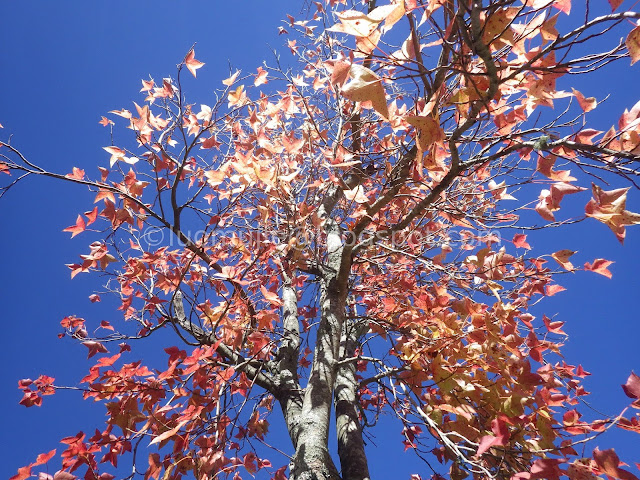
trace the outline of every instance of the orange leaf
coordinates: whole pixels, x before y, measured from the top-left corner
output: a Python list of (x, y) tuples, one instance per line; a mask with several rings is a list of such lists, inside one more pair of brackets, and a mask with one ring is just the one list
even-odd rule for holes
[(205, 64), (195, 59), (195, 54), (193, 49), (191, 49), (185, 58), (184, 62), (186, 66), (195, 78), (196, 76), (196, 70), (202, 67)]

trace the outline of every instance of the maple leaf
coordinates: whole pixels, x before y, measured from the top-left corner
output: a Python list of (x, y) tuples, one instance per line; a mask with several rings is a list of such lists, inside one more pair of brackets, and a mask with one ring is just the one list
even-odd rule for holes
[(572, 91), (579, 104), (581, 108), (585, 113), (590, 111), (596, 108), (598, 101), (593, 97), (585, 98), (583, 94), (577, 90), (572, 88)]
[(419, 133), (418, 138), (418, 144), (421, 151), (426, 151), (435, 143), (443, 141), (445, 137), (444, 132), (440, 126), (439, 122), (432, 116), (423, 116), (407, 115), (405, 117), (405, 121), (418, 129)]
[(491, 428), (494, 435), (486, 435), (481, 438), (476, 455), (480, 456), (487, 451), (493, 446), (498, 446), (505, 445), (510, 436), (507, 424), (503, 417), (495, 418), (491, 423)]
[(381, 78), (368, 68), (357, 64), (352, 64), (349, 72), (351, 79), (347, 85), (345, 85), (341, 92), (344, 97), (355, 102), (370, 102), (374, 109), (387, 120), (389, 115), (385, 92)]
[(98, 123), (106, 127), (107, 126), (111, 124), (112, 124), (113, 126), (114, 122), (107, 118), (103, 116), (102, 116), (100, 121)]
[(22, 467), (18, 469), (18, 473), (10, 478), (9, 480), (25, 480), (31, 477), (32, 476), (31, 472), (33, 464), (30, 464), (30, 465)]
[(568, 259), (577, 252), (570, 250), (565, 249), (556, 252), (551, 255), (553, 259), (561, 265), (565, 269), (569, 271), (573, 271), (574, 267)]
[(282, 305), (282, 302), (280, 298), (277, 293), (272, 292), (266, 289), (265, 285), (260, 285), (260, 289), (265, 299), (273, 305), (278, 307)]
[(168, 439), (176, 434), (189, 420), (182, 420), (173, 428), (159, 435), (152, 440), (149, 444), (150, 445), (156, 444)]
[(234, 84), (238, 77), (240, 73), (240, 70), (236, 70), (231, 76), (221, 82), (226, 86), (230, 86)]
[(531, 247), (526, 241), (527, 235), (525, 234), (515, 234), (512, 240), (513, 244), (518, 248), (524, 248), (530, 251)]
[(257, 86), (268, 83), (267, 77), (268, 73), (269, 72), (261, 67), (258, 67), (257, 72), (259, 72), (255, 75), (254, 86)]
[(549, 190), (545, 189), (541, 191), (538, 204), (536, 205), (535, 210), (545, 219), (551, 221), (555, 221), (554, 212), (560, 209), (560, 203), (564, 196), (586, 190), (586, 188), (572, 185), (564, 182), (554, 183)]
[(607, 268), (614, 262), (603, 259), (595, 259), (592, 264), (587, 261), (584, 265), (584, 269), (590, 271), (603, 275), (609, 278), (612, 278), (612, 273)]
[(640, 224), (640, 214), (632, 212), (626, 210), (626, 199), (629, 188), (624, 188), (607, 191), (602, 190), (599, 186), (592, 184), (593, 197), (585, 207), (585, 212), (586, 216), (594, 218), (608, 226), (613, 231), (620, 243), (623, 243), (626, 234), (625, 227)]
[(83, 214), (87, 217), (88, 221), (86, 224), (87, 226), (95, 222), (97, 218), (98, 214), (98, 208), (94, 206), (94, 209)]
[(571, 182), (576, 180), (576, 178), (570, 176), (570, 170), (554, 171), (553, 167), (557, 158), (555, 155), (550, 155), (546, 157), (542, 155), (538, 156), (537, 170), (548, 178), (556, 181), (565, 182)]
[(631, 65), (637, 62), (640, 58), (640, 26), (633, 29), (628, 35), (625, 41), (631, 60)]
[(184, 60), (184, 63), (193, 76), (196, 77), (196, 71), (204, 65), (204, 63), (199, 61), (195, 59), (195, 54), (194, 49), (191, 49), (186, 56)]
[(114, 146), (110, 146), (108, 147), (103, 147), (104, 150), (111, 154), (110, 163), (110, 167), (113, 167), (116, 162), (120, 159), (124, 158), (126, 153), (124, 150)]
[(65, 177), (71, 179), (81, 180), (83, 179), (85, 175), (85, 171), (76, 167), (73, 167), (72, 172), (73, 173), (65, 175)]
[(614, 449), (610, 449), (601, 451), (596, 447), (593, 453), (593, 457), (600, 471), (611, 477), (626, 480), (639, 480), (636, 476), (625, 470), (619, 468), (620, 461)]
[(634, 399), (640, 399), (640, 378), (633, 371), (628, 378), (626, 384), (622, 385), (624, 391), (627, 396)]
[(77, 216), (76, 224), (72, 226), (66, 227), (63, 231), (67, 232), (71, 232), (72, 234), (71, 238), (72, 238), (86, 230), (86, 227), (85, 222), (81, 215)]
[(106, 347), (102, 343), (95, 341), (84, 341), (82, 344), (89, 350), (87, 359), (94, 356), (99, 353), (107, 353), (108, 351)]
[(367, 196), (365, 195), (363, 186), (360, 185), (350, 190), (344, 190), (343, 194), (347, 200), (356, 202), (361, 204), (368, 203), (369, 200)]

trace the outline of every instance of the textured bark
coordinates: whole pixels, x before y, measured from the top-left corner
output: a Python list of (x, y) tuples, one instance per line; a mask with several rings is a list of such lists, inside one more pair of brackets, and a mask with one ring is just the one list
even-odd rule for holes
[(295, 454), (291, 466), (291, 480), (324, 479), (339, 479), (340, 475), (332, 460), (328, 450), (328, 436), (337, 363), (340, 336), (345, 317), (346, 291), (345, 285), (339, 282), (342, 259), (342, 240), (339, 226), (328, 218), (326, 222), (328, 256), (323, 275), (320, 279), (321, 291), (320, 307), (321, 317), (318, 329), (313, 362), (309, 379), (305, 392), (298, 429), (298, 441)]
[[(359, 418), (357, 391), (359, 383), (356, 378), (356, 363), (350, 361), (339, 366), (336, 377), (335, 388), (335, 400), (336, 426), (338, 445), (338, 452), (343, 480), (369, 480), (368, 464), (362, 436), (362, 430)], [(361, 328), (356, 325), (346, 325), (342, 336), (340, 350), (340, 359), (352, 358), (358, 345), (358, 341), (362, 333)]]
[(297, 373), (300, 343), (299, 326), (297, 311), (297, 293), (290, 280), (283, 287), (282, 293), (283, 307), (283, 340), (276, 357), (278, 372), (276, 397), (279, 401), (292, 443), (296, 447), (298, 443), (298, 428), (302, 406), (302, 394)]

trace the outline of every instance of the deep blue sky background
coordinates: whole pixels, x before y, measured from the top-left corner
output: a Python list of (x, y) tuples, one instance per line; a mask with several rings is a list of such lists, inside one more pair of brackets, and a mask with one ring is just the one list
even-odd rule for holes
[[(97, 123), (101, 116), (114, 109), (131, 108), (133, 100), (140, 102), (140, 80), (150, 75), (156, 79), (171, 75), (192, 44), (197, 42), (196, 57), (207, 65), (198, 71), (198, 80), (185, 76), (190, 101), (208, 104), (221, 79), (228, 77), (229, 63), (250, 73), (265, 60), (272, 59), (271, 47), (280, 48), (285, 39), (277, 36), (277, 28), (286, 13), (298, 14), (301, 1), (192, 2), (148, 1), (124, 2), (40, 2), (4, 2), (1, 9), (0, 48), (0, 122), (5, 128), (0, 135), (14, 134), (13, 143), (33, 161), (49, 169), (65, 173), (75, 166), (85, 169), (90, 176), (96, 176), (98, 167), (109, 160), (102, 148), (110, 143), (108, 130)], [(90, 433), (103, 423), (104, 407), (85, 402), (71, 391), (44, 398), (44, 407), (27, 409), (19, 405), (18, 379), (46, 374), (56, 377), (58, 384), (74, 385), (87, 372), (86, 349), (68, 340), (57, 340), (60, 319), (69, 313), (97, 321), (119, 319), (110, 302), (92, 305), (86, 297), (101, 285), (96, 275), (79, 275), (72, 283), (66, 264), (75, 262), (92, 240), (91, 233), (71, 239), (62, 229), (74, 223), (77, 213), (91, 209), (93, 196), (84, 190), (37, 178), (11, 190), (0, 202), (0, 249), (3, 253), (0, 292), (2, 308), (2, 335), (0, 355), (0, 409), (2, 413), (0, 478), (8, 478), (39, 453), (60, 447), (59, 438), (84, 430)], [(539, 310), (565, 321), (570, 339), (564, 351), (568, 364), (581, 364), (594, 375), (586, 380), (592, 406), (611, 416), (628, 403), (620, 387), (633, 368), (640, 374), (638, 303), (640, 292), (639, 270), (640, 227), (628, 228), (626, 245), (622, 248), (607, 227), (592, 220), (561, 230), (537, 233), (534, 252), (551, 252), (565, 248), (579, 250), (577, 264), (603, 257), (617, 262), (612, 266), (613, 280), (591, 273), (568, 274), (560, 281), (568, 290), (544, 302)], [(599, 99), (610, 93), (612, 98), (590, 117), (596, 128), (606, 129), (615, 122), (622, 111), (640, 99), (636, 82), (640, 75), (639, 65), (630, 68), (627, 61), (579, 82), (578, 89)], [(384, 450), (370, 457), (375, 478), (406, 478), (411, 471), (428, 476), (428, 469), (407, 463), (414, 455), (402, 453), (400, 427), (386, 428), (377, 435)], [(623, 459), (639, 461), (640, 437), (616, 430), (597, 443), (602, 447), (615, 447)], [(628, 208), (640, 212), (640, 191), (630, 191)], [(168, 346), (149, 343), (140, 351), (153, 352)], [(120, 128), (115, 134), (128, 140), (127, 132)], [(579, 199), (582, 205), (589, 199), (586, 193)]]

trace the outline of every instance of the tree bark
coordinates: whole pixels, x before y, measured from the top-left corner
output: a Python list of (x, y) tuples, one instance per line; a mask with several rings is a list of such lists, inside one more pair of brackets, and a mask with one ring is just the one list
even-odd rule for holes
[[(337, 372), (335, 386), (335, 400), (336, 426), (338, 445), (338, 450), (343, 480), (369, 480), (369, 473), (358, 409), (358, 399), (357, 395), (358, 383), (356, 376), (356, 363), (350, 361), (340, 365)], [(360, 325), (345, 324), (344, 332), (342, 336), (340, 350), (340, 360), (353, 358), (362, 333)]]
[(328, 450), (328, 437), (333, 395), (341, 333), (345, 318), (346, 292), (345, 285), (339, 281), (342, 259), (343, 244), (339, 224), (328, 218), (325, 225), (327, 236), (327, 262), (320, 280), (321, 291), (320, 306), (321, 317), (318, 329), (313, 361), (309, 379), (305, 392), (298, 429), (298, 440), (294, 457), (291, 464), (291, 480), (336, 480), (341, 478)]

